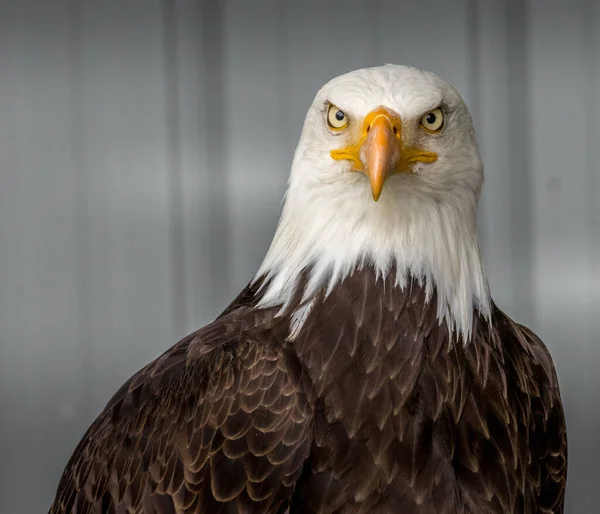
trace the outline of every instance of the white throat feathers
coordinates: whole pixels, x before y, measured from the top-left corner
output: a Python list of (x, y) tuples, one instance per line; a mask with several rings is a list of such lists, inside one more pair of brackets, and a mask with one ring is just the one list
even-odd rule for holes
[[(428, 301), (435, 287), (438, 302), (437, 316), (440, 323), (447, 323), (450, 332), (466, 343), (470, 340), (474, 318), (477, 312), (490, 320), (491, 300), (477, 234), (477, 209), (483, 178), (483, 169), (470, 117), (462, 99), (452, 87), (434, 74), (403, 66), (388, 65), (360, 70), (333, 79), (320, 90), (307, 115), (303, 131), (294, 158), (282, 214), (273, 241), (254, 279), (265, 277), (258, 307), (281, 306), (280, 314), (286, 311), (297, 290), (302, 273), (310, 269), (310, 277), (304, 290), (301, 305), (293, 315), (290, 337), (293, 341), (309, 311), (316, 293), (324, 288), (328, 292), (356, 269), (371, 265), (382, 278), (395, 268), (397, 286), (404, 289), (412, 276), (425, 286)], [(353, 169), (353, 163), (333, 160), (330, 153), (355, 135), (342, 136), (329, 130), (323, 114), (323, 105), (338, 105), (356, 125), (370, 112), (382, 106), (396, 113), (402, 121), (403, 138), (438, 154), (436, 162), (415, 162), (408, 173), (394, 173), (386, 180), (379, 199), (375, 202), (366, 175)], [(440, 105), (445, 109), (444, 129), (431, 137), (413, 122)]]

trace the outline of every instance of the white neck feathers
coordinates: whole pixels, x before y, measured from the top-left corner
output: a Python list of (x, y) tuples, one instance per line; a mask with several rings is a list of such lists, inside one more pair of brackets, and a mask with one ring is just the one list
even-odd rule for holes
[[(491, 301), (476, 230), (477, 196), (471, 189), (447, 191), (432, 186), (414, 176), (394, 176), (386, 182), (383, 194), (377, 203), (372, 200), (364, 175), (357, 173), (348, 173), (346, 178), (330, 184), (308, 175), (299, 180), (302, 170), (296, 169), (291, 178), (282, 215), (272, 244), (254, 279), (266, 276), (265, 287), (261, 292), (260, 307), (282, 306), (283, 313), (296, 291), (303, 270), (310, 269), (310, 277), (303, 295), (303, 311), (309, 310), (311, 300), (320, 289), (325, 288), (329, 291), (354, 270), (366, 265), (373, 266), (377, 274), (384, 277), (395, 264), (397, 285), (403, 289), (411, 276), (425, 284), (428, 300), (435, 287), (438, 301), (437, 315), (439, 322), (446, 322), (451, 333), (457, 333), (466, 342), (470, 339), (475, 311), (489, 318)], [(294, 333), (302, 327), (294, 326)], [(296, 319), (303, 319), (298, 312)]]

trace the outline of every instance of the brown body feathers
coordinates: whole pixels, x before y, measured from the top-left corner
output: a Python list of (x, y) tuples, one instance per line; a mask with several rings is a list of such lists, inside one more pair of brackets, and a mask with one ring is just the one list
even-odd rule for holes
[(401, 290), (366, 267), (342, 281), (326, 299), (321, 294), (294, 342), (285, 341), (289, 333), (289, 317), (276, 317), (277, 310), (256, 309), (254, 290), (247, 288), (216, 321), (185, 338), (129, 379), (110, 401), (74, 451), (61, 479), (51, 514), (309, 513), (375, 513), (438, 514), (563, 513), (567, 453), (565, 424), (554, 367), (545, 345), (531, 332), (494, 307), (491, 322), (475, 317), (471, 343), (452, 340), (446, 326), (436, 320), (436, 297), (427, 302), (423, 289), (416, 281)]

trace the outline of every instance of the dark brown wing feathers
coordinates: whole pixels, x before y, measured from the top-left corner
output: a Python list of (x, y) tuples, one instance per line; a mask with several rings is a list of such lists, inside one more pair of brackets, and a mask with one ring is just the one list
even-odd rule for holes
[(130, 379), (113, 398), (74, 452), (62, 479), (52, 513), (149, 512), (163, 513), (236, 512), (273, 512), (289, 497), (309, 450), (313, 413), (297, 360), (290, 351), (271, 339), (275, 334), (256, 316), (256, 311), (238, 311), (186, 338)]
[(481, 317), (474, 322), (473, 341), (466, 346), (451, 339), (446, 326), (436, 320), (436, 297), (426, 302), (424, 289), (415, 281), (402, 291), (367, 268), (345, 279), (327, 298), (321, 294), (294, 343), (286, 343), (287, 319), (254, 308), (257, 286), (247, 287), (217, 321), (183, 340), (129, 380), (113, 398), (76, 449), (63, 475), (51, 513), (242, 513), (323, 513), (499, 514), (509, 512), (531, 514), (563, 512), (567, 464), (566, 430), (556, 374), (548, 351), (536, 335), (494, 307), (491, 326)]

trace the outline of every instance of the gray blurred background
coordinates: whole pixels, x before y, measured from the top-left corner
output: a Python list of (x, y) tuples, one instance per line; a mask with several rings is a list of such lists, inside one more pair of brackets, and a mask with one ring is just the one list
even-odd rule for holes
[(480, 228), (493, 294), (500, 307), (538, 332), (550, 348), (558, 370), (567, 417), (570, 443), (568, 514), (598, 513), (600, 411), (600, 344), (600, 3), (595, 0), (424, 0), (250, 1), (136, 0), (0, 0), (0, 514), (46, 513), (64, 465), (82, 434), (123, 381), (181, 337), (215, 317), (254, 274), (274, 233), (293, 153), (307, 109), (318, 88), (331, 77), (355, 68), (391, 62), (415, 65), (438, 73), (459, 88), (473, 113), (486, 166)]

